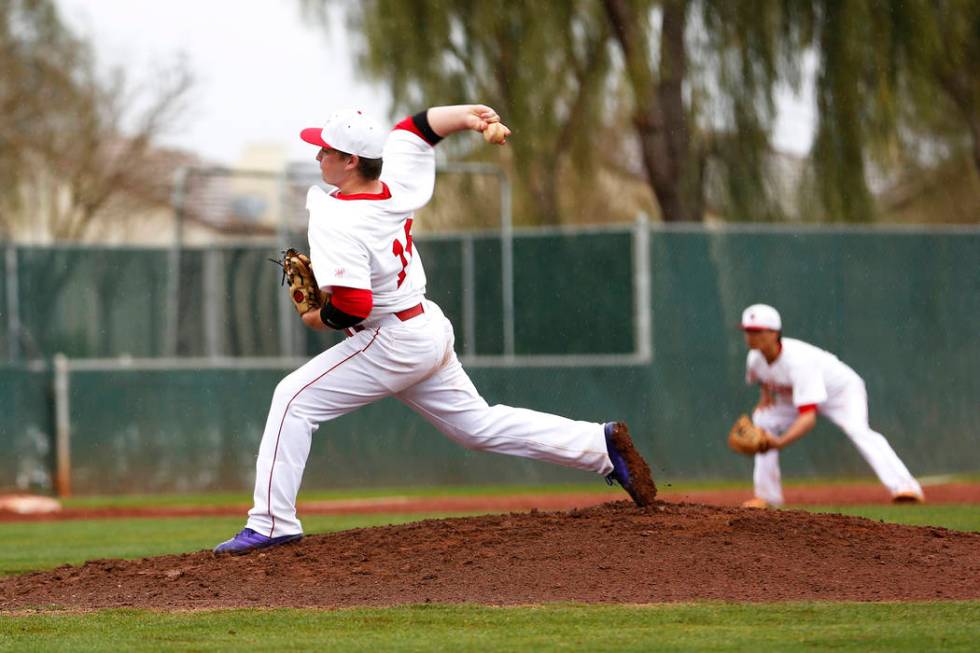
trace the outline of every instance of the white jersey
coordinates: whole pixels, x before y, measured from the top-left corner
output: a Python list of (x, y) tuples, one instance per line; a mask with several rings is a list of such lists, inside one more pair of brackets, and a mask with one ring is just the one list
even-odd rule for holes
[(382, 193), (343, 195), (335, 191), (329, 194), (316, 185), (308, 190), (310, 259), (318, 283), (329, 292), (331, 287), (339, 286), (369, 290), (373, 293), (373, 309), (366, 321), (415, 306), (424, 299), (426, 279), (421, 259), (413, 242), (412, 231), (414, 212), (426, 204), (432, 196), (435, 173), (434, 149), (419, 136), (405, 129), (394, 129), (387, 139), (383, 153)]
[[(831, 353), (799, 340), (783, 337), (781, 353), (771, 365), (758, 350), (750, 350), (746, 364), (746, 379), (748, 383), (761, 385), (769, 390), (774, 405), (758, 407), (751, 418), (755, 424), (778, 436), (784, 434), (798, 418), (800, 408), (816, 404), (819, 413), (841, 428), (892, 495), (912, 495), (922, 498), (922, 489), (884, 437), (869, 426), (867, 395), (863, 382), (856, 372)], [(779, 449), (771, 449), (755, 456), (753, 482), (755, 497), (773, 505), (782, 505), (784, 501), (779, 464)]]
[(770, 365), (759, 350), (749, 350), (746, 363), (746, 380), (748, 384), (760, 384), (769, 390), (775, 404), (793, 405), (797, 407), (813, 405), (821, 406), (845, 395), (855, 382), (862, 382), (856, 372), (831, 353), (802, 341), (790, 338), (782, 338), (782, 350), (774, 362)]
[[(615, 470), (607, 448), (605, 423), (580, 421), (521, 408), (488, 404), (472, 383), (454, 351), (455, 337), (452, 325), (435, 302), (424, 299), (426, 278), (411, 236), (413, 214), (431, 198), (435, 179), (434, 151), (423, 135), (439, 142), (424, 113), (401, 121), (388, 136), (383, 151), (382, 193), (367, 195), (327, 194), (315, 186), (308, 192), (310, 258), (319, 283), (327, 289), (340, 286), (372, 291), (374, 308), (366, 321), (346, 331), (347, 336), (287, 376), (276, 387), (257, 457), (254, 495), (246, 527), (268, 538), (294, 539), (303, 530), (296, 514), (296, 502), (314, 432), (320, 424), (392, 395), (452, 440), (472, 450), (482, 450), (556, 463), (606, 476)], [(457, 113), (493, 112), (485, 107), (448, 109)], [(421, 310), (405, 311), (421, 304)]]

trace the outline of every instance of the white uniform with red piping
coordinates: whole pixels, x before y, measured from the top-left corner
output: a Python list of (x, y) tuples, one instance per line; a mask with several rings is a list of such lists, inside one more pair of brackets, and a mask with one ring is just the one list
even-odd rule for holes
[(302, 532), (295, 505), (314, 432), (320, 424), (385, 397), (395, 396), (434, 425), (441, 432), (464, 447), (537, 459), (606, 475), (613, 469), (605, 447), (604, 424), (570, 420), (559, 416), (500, 405), (491, 406), (480, 396), (455, 356), (453, 327), (436, 304), (424, 298), (426, 280), (420, 255), (412, 239), (414, 212), (428, 203), (434, 187), (435, 167), (433, 147), (404, 120), (388, 137), (383, 154), (382, 193), (367, 195), (328, 194), (314, 186), (307, 197), (311, 261), (318, 281), (325, 289), (335, 285), (372, 291), (374, 305), (368, 318), (348, 333), (349, 337), (309, 361), (277, 384), (258, 455), (253, 507), (246, 526), (270, 538)]
[[(782, 338), (780, 355), (770, 364), (758, 350), (749, 350), (746, 365), (746, 382), (766, 386), (773, 401), (770, 406), (754, 411), (752, 418), (756, 425), (776, 435), (782, 434), (795, 420), (801, 411), (815, 407), (819, 414), (827, 417), (844, 431), (892, 495), (907, 492), (921, 494), (922, 489), (883, 436), (870, 428), (868, 420), (868, 400), (864, 382), (856, 372), (831, 353), (802, 341), (790, 338)], [(755, 495), (773, 505), (782, 505), (783, 499), (777, 449), (755, 455), (754, 480)]]

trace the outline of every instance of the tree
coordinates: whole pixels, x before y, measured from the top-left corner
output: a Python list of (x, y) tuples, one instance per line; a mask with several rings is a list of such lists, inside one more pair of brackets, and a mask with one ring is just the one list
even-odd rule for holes
[(911, 0), (904, 2), (881, 0), (815, 0), (801, 5), (795, 19), (810, 26), (813, 39), (810, 43), (819, 57), (816, 85), (818, 123), (812, 158), (820, 199), (829, 220), (871, 221), (875, 211), (866, 172), (869, 163), (886, 172), (909, 166), (924, 151), (931, 167), (972, 143), (974, 170), (980, 173), (980, 77), (976, 73), (976, 63), (980, 58), (980, 4), (974, 0)]
[[(980, 77), (976, 70), (980, 55), (980, 1), (921, 0), (895, 9), (901, 9), (902, 31), (896, 36), (897, 46), (902, 48), (906, 64), (898, 82), (899, 90), (898, 111), (899, 137), (904, 141), (905, 151), (916, 151), (923, 142), (938, 144), (951, 153), (964, 150), (972, 160), (974, 171), (980, 174)], [(909, 31), (917, 37), (910, 40)]]
[[(610, 66), (606, 25), (597, 18), (596, 4), (579, 0), (555, 3), (528, 3), (511, 0), (497, 3), (474, 3), (467, 0), (370, 0), (350, 6), (349, 21), (364, 39), (361, 60), (364, 70), (377, 79), (385, 80), (397, 110), (412, 111), (426, 104), (446, 104), (481, 101), (497, 106), (516, 130), (512, 145), (519, 214), (533, 213), (541, 223), (559, 222), (559, 198), (563, 184), (559, 176), (565, 164), (572, 163), (578, 172), (590, 170), (593, 125), (599, 123), (604, 103), (603, 86)], [(485, 148), (467, 151), (473, 145), (458, 141), (448, 146), (462, 149), (470, 159), (489, 156)], [(307, 9), (323, 9), (324, 3), (306, 2)]]
[(649, 39), (650, 3), (625, 0), (604, 0), (604, 6), (622, 52), (635, 107), (633, 122), (641, 143), (643, 161), (666, 221), (700, 220), (702, 214), (700, 185), (694, 179), (699, 168), (691, 155), (692, 146), (688, 112), (683, 99), (683, 86), (687, 70), (687, 51), (684, 41), (688, 4), (682, 0), (667, 0), (660, 9), (659, 71), (654, 72)]
[[(467, 101), (477, 97), (498, 105), (518, 129), (512, 142), (515, 176), (539, 223), (559, 222), (559, 188), (589, 184), (597, 164), (623, 168), (630, 138), (636, 137), (643, 169), (666, 221), (702, 219), (707, 172), (712, 161), (725, 190), (729, 213), (770, 217), (775, 210), (761, 170), (767, 149), (773, 87), (778, 76), (776, 65), (762, 57), (775, 57), (774, 31), (779, 22), (769, 21), (753, 31), (759, 7), (773, 4), (764, 1), (732, 3), (625, 0), (575, 0), (557, 3), (504, 2), (474, 3), (463, 0), (418, 0), (414, 2), (375, 0), (348, 7), (353, 32), (364, 37), (362, 60), (366, 72), (386, 82), (399, 109), (427, 103)], [(732, 66), (746, 63), (744, 75), (714, 77), (715, 86), (702, 85), (699, 91), (711, 101), (691, 104), (689, 70), (706, 71), (712, 58)], [(693, 67), (688, 63), (689, 24), (696, 8), (700, 25), (716, 30), (716, 38), (706, 39)], [(731, 94), (725, 118), (707, 118), (701, 111), (712, 111), (725, 93)], [(734, 14), (749, 32), (747, 39), (732, 35), (727, 19)], [(614, 122), (626, 106), (632, 106), (632, 130)], [(654, 33), (660, 36), (656, 68), (652, 59)], [(323, 9), (325, 3), (307, 0), (305, 7)], [(617, 65), (612, 49), (618, 46), (623, 62)], [(754, 83), (741, 91), (746, 76)]]
[[(930, 62), (924, 68), (924, 73), (935, 78), (939, 86), (960, 115), (970, 135), (974, 168), (980, 174), (980, 75), (977, 71), (977, 64), (980, 60), (980, 2), (973, 1), (935, 0), (931, 4), (931, 25), (935, 27), (938, 37), (931, 42), (935, 45)], [(923, 109), (936, 106), (927, 102), (918, 102)], [(918, 94), (919, 100), (925, 100), (925, 94)]]
[(69, 74), (83, 52), (82, 45), (65, 30), (52, 4), (5, 0), (0, 3), (0, 134), (0, 228), (9, 233), (14, 213), (24, 204), (23, 186), (32, 157), (32, 151), (50, 129), (41, 128), (46, 117), (50, 123), (66, 121), (71, 109), (82, 101)]
[(43, 239), (72, 240), (83, 238), (97, 223), (109, 221), (138, 207), (166, 202), (169, 181), (154, 164), (153, 141), (177, 119), (192, 79), (181, 62), (155, 76), (152, 90), (138, 91), (117, 70), (106, 78), (99, 75), (89, 46), (65, 28), (51, 0), (5, 0), (0, 3), (0, 80), (0, 212), (0, 230), (9, 237), (19, 228)]
[[(813, 55), (818, 63), (814, 83), (819, 118), (809, 164), (819, 220), (860, 222), (874, 219), (875, 200), (869, 188), (868, 171), (892, 172), (920, 150), (933, 157), (972, 142), (974, 163), (980, 167), (980, 78), (971, 68), (980, 57), (980, 2), (969, 0), (576, 0), (550, 3), (513, 0), (477, 4), (464, 0), (373, 0), (347, 6), (355, 32), (364, 38), (362, 62), (367, 73), (387, 83), (398, 108), (480, 98), (499, 105), (516, 127), (513, 164), (516, 178), (541, 222), (559, 221), (556, 188), (591, 184), (596, 165), (630, 168), (620, 160), (631, 146), (614, 119), (628, 114), (642, 167), (665, 221), (698, 221), (711, 205), (729, 220), (774, 220), (782, 217), (775, 195), (770, 133), (775, 121), (775, 91), (783, 86), (801, 88), (805, 55)], [(582, 153), (570, 171), (562, 166), (571, 151)], [(305, 7), (323, 8), (330, 0), (302, 0)]]

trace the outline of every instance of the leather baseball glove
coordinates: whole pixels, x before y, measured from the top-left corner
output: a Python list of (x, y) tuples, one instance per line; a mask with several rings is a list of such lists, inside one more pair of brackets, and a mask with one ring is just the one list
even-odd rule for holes
[(320, 309), (328, 299), (329, 295), (321, 290), (314, 275), (309, 257), (293, 248), (282, 251), (282, 258), (278, 260), (270, 259), (282, 267), (282, 285), (288, 283), (290, 298), (299, 314), (302, 315), (312, 310)]
[(747, 415), (743, 414), (735, 422), (728, 435), (728, 445), (733, 451), (748, 455), (765, 452), (770, 448), (769, 440), (765, 431), (754, 424)]

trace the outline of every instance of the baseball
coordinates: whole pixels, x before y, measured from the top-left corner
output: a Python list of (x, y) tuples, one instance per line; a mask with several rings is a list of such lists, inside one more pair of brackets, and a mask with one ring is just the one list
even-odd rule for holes
[(493, 123), (489, 123), (487, 127), (483, 132), (483, 137), (488, 143), (497, 144), (502, 144), (506, 141), (506, 137), (509, 135), (510, 131), (506, 126), (498, 122)]

